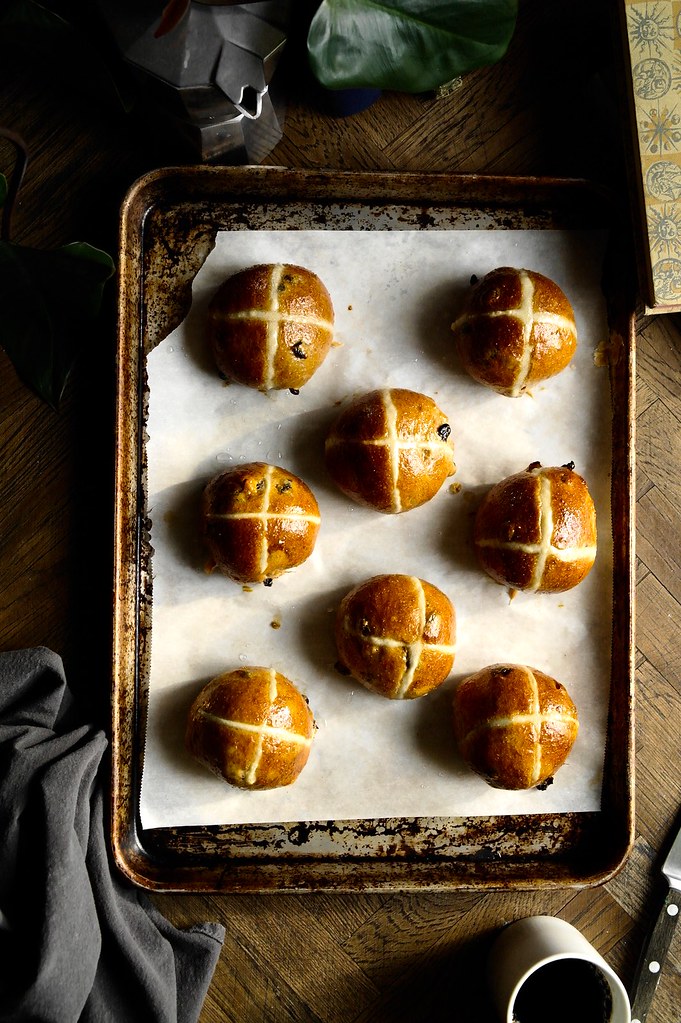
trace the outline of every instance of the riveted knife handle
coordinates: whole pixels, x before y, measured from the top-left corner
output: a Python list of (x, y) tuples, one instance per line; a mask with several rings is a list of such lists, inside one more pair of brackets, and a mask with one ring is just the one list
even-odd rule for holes
[(632, 987), (632, 1023), (645, 1023), (659, 980), (663, 964), (671, 943), (677, 921), (681, 915), (681, 892), (670, 888), (667, 894), (660, 912), (644, 947), (637, 966)]

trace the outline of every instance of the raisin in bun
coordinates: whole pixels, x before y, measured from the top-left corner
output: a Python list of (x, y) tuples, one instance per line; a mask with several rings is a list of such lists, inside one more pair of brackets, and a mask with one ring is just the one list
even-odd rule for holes
[(427, 502), (437, 493), (445, 479), (455, 473), (451, 428), (445, 415), (431, 398), (423, 394), (399, 388), (385, 388), (367, 393), (355, 399), (341, 414), (327, 435), (325, 453), (327, 469), (337, 486), (348, 496), (359, 503), (385, 513), (397, 513), (411, 509)]
[(289, 785), (297, 779), (308, 759), (315, 729), (314, 717), (306, 699), (291, 681), (271, 668), (249, 667), (224, 673), (214, 678), (199, 692), (190, 709), (186, 725), (185, 742), (188, 752), (211, 771), (234, 786), (250, 789), (269, 789)]
[(212, 560), (209, 569), (217, 568), (238, 582), (260, 582), (273, 579), (288, 570), (303, 563), (313, 552), (321, 521), (318, 504), (312, 492), (300, 478), (280, 467), (254, 461), (226, 470), (211, 479), (203, 490), (200, 513), (201, 531)]
[(288, 388), (300, 389), (324, 361), (333, 342), (334, 312), (328, 291), (317, 275), (306, 268), (287, 264), (260, 264), (242, 270), (228, 278), (219, 289), (210, 303), (207, 316), (207, 335), (217, 367), (224, 376), (263, 391)]
[(492, 787), (507, 789), (528, 789), (542, 784), (552, 777), (565, 761), (572, 748), (578, 732), (578, 718), (576, 709), (564, 685), (539, 670), (518, 664), (494, 664), (460, 681), (455, 690), (453, 700), (453, 720), (455, 737), (462, 759)]
[(546, 468), (534, 462), (526, 470), (502, 480), (487, 493), (476, 513), (473, 536), (477, 556), (484, 570), (496, 581), (515, 590), (547, 592), (562, 592), (579, 584), (593, 567), (597, 550), (596, 511), (586, 483), (570, 465)]
[(568, 365), (576, 350), (577, 338), (574, 314), (571, 304), (561, 289), (554, 281), (535, 271), (501, 266), (473, 284), (467, 296), (462, 313), (452, 326), (459, 355), (465, 369), (475, 380), (507, 396), (518, 397), (535, 383), (556, 375)]
[(335, 631), (339, 662), (365, 687), (389, 699), (411, 699), (425, 695), (440, 685), (450, 673), (455, 657), (455, 611), (448, 597), (432, 584), (412, 576), (393, 574), (373, 577), (352, 590), (343, 598), (337, 611)]

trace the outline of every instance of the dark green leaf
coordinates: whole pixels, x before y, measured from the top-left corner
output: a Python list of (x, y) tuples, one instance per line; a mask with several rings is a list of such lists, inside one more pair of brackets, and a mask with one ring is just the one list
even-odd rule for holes
[(98, 312), (104, 282), (111, 276), (114, 270), (114, 265), (109, 255), (85, 243), (72, 243), (59, 249), (50, 251), (21, 248), (22, 259), (32, 275), (34, 282), (55, 314), (77, 320), (92, 319)]
[(107, 254), (84, 243), (75, 243), (53, 251), (42, 251), (0, 242), (0, 341), (21, 379), (54, 408), (58, 405), (73, 362), (84, 335), (84, 326), (94, 319), (99, 311), (104, 284), (114, 271), (114, 263)]
[(0, 242), (0, 343), (11, 360), (20, 378), (50, 404), (54, 404), (52, 378), (54, 341), (51, 323), (46, 307), (40, 296), (36, 295), (31, 276), (14, 246)]
[(495, 63), (503, 56), (513, 35), (517, 13), (517, 0), (391, 0), (323, 0), (308, 30), (308, 54), (312, 71), (322, 84), (330, 89), (370, 87), (414, 93), (433, 90), (478, 67)]

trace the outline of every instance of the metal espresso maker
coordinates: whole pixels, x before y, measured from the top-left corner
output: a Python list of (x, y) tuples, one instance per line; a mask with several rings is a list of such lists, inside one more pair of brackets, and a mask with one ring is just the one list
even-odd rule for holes
[(283, 104), (273, 97), (270, 84), (286, 42), (290, 0), (236, 3), (231, 0), (192, 0), (169, 31), (158, 34), (159, 23), (165, 7), (164, 0), (98, 0), (98, 8), (121, 56), (141, 85), (146, 115), (154, 120), (154, 128), (178, 135), (200, 161), (237, 164), (261, 162), (281, 139), (283, 128)]

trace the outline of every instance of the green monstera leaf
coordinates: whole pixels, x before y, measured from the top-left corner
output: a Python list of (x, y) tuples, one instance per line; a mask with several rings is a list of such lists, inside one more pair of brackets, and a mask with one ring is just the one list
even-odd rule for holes
[(0, 241), (0, 341), (22, 381), (54, 408), (58, 406), (68, 376), (77, 354), (87, 341), (100, 308), (104, 284), (114, 273), (114, 263), (108, 254), (86, 243), (73, 243), (56, 250), (42, 251)]
[(369, 87), (412, 93), (435, 90), (475, 68), (495, 63), (503, 57), (514, 32), (517, 14), (517, 0), (368, 0), (323, 0), (310, 25), (307, 44), (311, 70), (321, 84), (330, 89)]
[(52, 407), (57, 408), (74, 361), (79, 351), (92, 341), (93, 325), (99, 315), (105, 283), (115, 272), (114, 262), (107, 253), (87, 243), (74, 242), (49, 251), (30, 248), (10, 242), (12, 210), (28, 163), (28, 150), (22, 138), (11, 130), (0, 127), (0, 138), (8, 141), (15, 150), (15, 163), (9, 179), (0, 173), (0, 346), (8, 356), (21, 380)]
[(21, 136), (0, 125), (0, 138), (10, 143), (14, 150), (14, 165), (8, 179), (0, 173), (0, 345), (12, 363), (20, 379), (40, 397), (56, 410), (77, 353), (92, 341), (93, 325), (99, 315), (105, 283), (115, 273), (115, 264), (107, 253), (87, 243), (74, 242), (48, 252), (10, 242), (12, 212), (28, 163), (28, 150)]

